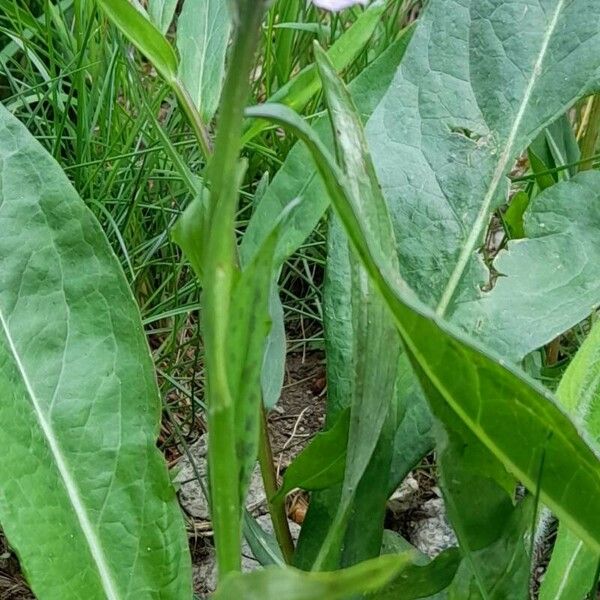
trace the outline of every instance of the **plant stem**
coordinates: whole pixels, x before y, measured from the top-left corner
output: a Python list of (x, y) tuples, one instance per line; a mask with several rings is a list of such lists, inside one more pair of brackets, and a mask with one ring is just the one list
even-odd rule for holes
[(285, 497), (280, 501), (271, 502), (278, 490), (277, 477), (274, 465), (272, 450), (269, 435), (267, 418), (264, 406), (261, 406), (261, 420), (259, 450), (259, 459), (262, 476), (266, 494), (268, 501), (270, 513), (276, 538), (281, 550), (286, 563), (291, 564), (294, 552), (294, 544), (289, 527), (285, 506)]
[(189, 123), (193, 130), (198, 142), (203, 155), (206, 160), (210, 159), (212, 155), (212, 147), (210, 137), (200, 115), (189, 94), (178, 79), (170, 83), (178, 100), (180, 106), (186, 116)]
[(591, 107), (588, 118), (587, 125), (580, 142), (581, 156), (582, 161), (579, 170), (582, 171), (593, 169), (593, 161), (600, 131), (600, 95), (596, 95), (592, 100)]
[(263, 0), (239, 0), (234, 4), (236, 27), (230, 58), (230, 66), (223, 88), (214, 153), (208, 168), (210, 187), (210, 198), (205, 221), (204, 241), (207, 260), (203, 296), (203, 309), (208, 428), (210, 433), (208, 454), (212, 517), (220, 582), (229, 572), (241, 570), (242, 506), (240, 488), (234, 401), (230, 390), (227, 342), (229, 333), (230, 309), (234, 281), (238, 272), (235, 236), (235, 224), (241, 168), (239, 159), (244, 108), (250, 93), (250, 76), (260, 36), (260, 28), (267, 2)]

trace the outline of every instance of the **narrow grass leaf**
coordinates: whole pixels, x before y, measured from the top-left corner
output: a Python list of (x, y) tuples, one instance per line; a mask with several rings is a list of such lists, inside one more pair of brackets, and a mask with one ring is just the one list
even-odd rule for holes
[[(348, 29), (341, 34), (328, 51), (328, 55), (337, 70), (341, 72), (351, 64), (364, 48), (371, 38), (381, 20), (384, 7), (380, 5), (371, 8), (363, 13)], [(288, 81), (269, 98), (269, 102), (275, 102), (287, 105), (298, 111), (302, 110), (307, 104), (321, 89), (321, 82), (314, 62), (306, 67)], [(243, 139), (247, 142), (264, 130), (269, 123), (254, 120), (249, 126)]]

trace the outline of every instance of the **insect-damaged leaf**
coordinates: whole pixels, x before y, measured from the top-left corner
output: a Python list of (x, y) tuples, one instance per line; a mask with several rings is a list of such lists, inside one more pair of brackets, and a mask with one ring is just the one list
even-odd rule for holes
[(507, 199), (508, 174), (516, 158), (545, 127), (561, 116), (570, 105), (596, 87), (600, 65), (600, 4), (590, 1), (545, 0), (532, 3), (506, 2), (502, 0), (432, 0), (420, 21), (394, 82), (367, 125), (367, 135), (380, 182), (389, 205), (397, 239), (402, 273), (421, 299), (441, 315), (451, 316), (457, 306), (475, 297), (490, 277), (476, 253), (481, 244), (493, 210)]

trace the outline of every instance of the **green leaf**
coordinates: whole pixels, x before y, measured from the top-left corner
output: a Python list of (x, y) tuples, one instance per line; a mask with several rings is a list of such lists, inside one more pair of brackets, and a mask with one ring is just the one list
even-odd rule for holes
[(440, 441), (436, 449), (440, 468), (440, 482), (448, 515), (458, 538), (464, 559), (449, 596), (457, 599), (484, 598), (502, 600), (514, 599), (524, 600), (528, 596), (530, 575), (530, 560), (528, 554), (530, 546), (530, 532), (534, 519), (533, 513), (535, 504), (530, 496), (513, 506), (516, 483), (494, 456), (456, 419), (446, 417), (446, 431), (439, 433)]
[(510, 239), (521, 239), (526, 237), (524, 226), (524, 215), (530, 203), (530, 195), (522, 190), (513, 196), (506, 211), (502, 216), (503, 221), (509, 235)]
[(592, 589), (600, 561), (600, 555), (587, 547), (571, 530), (559, 524), (558, 535), (552, 552), (552, 556), (542, 583), (539, 596), (539, 600), (584, 600)]
[(459, 551), (454, 548), (443, 552), (430, 562), (426, 560), (422, 565), (420, 560), (409, 566), (391, 583), (380, 591), (368, 596), (371, 600), (415, 600), (419, 598), (428, 598), (448, 588), (455, 576), (461, 560)]
[(221, 0), (186, 0), (178, 19), (177, 46), (180, 54), (179, 77), (205, 122), (209, 122), (213, 117), (217, 108), (224, 78), (225, 62), (231, 28), (231, 17), (228, 3)]
[(200, 282), (202, 282), (204, 278), (205, 257), (204, 256), (204, 242), (202, 235), (206, 226), (205, 222), (207, 209), (209, 192), (204, 188), (200, 193), (186, 208), (177, 221), (171, 231), (172, 238), (184, 251), (194, 271)]
[[(257, 207), (250, 221), (240, 246), (240, 252), (242, 263), (249, 260), (264, 238), (271, 231), (276, 217), (288, 203), (297, 198), (304, 198), (298, 212), (291, 216), (290, 228), (283, 233), (277, 251), (282, 261), (301, 246), (313, 230), (329, 206), (329, 199), (321, 181), (311, 161), (309, 153), (303, 145), (298, 142), (290, 151), (283, 165), (275, 175), (269, 187)], [(367, 68), (348, 86), (360, 115), (368, 118), (384, 95), (403, 56), (410, 38), (410, 31), (408, 31)], [(329, 147), (333, 148), (333, 138), (329, 120), (324, 117), (317, 120), (314, 126), (319, 136)]]
[(590, 171), (578, 174), (570, 180), (552, 186), (533, 200), (524, 217), (524, 229), (528, 238), (509, 242), (507, 250), (500, 252), (493, 264), (500, 276), (491, 292), (481, 293), (473, 300), (464, 299), (453, 315), (452, 321), (468, 332), (472, 332), (489, 347), (494, 347), (505, 359), (519, 361), (527, 354), (565, 331), (588, 316), (600, 303), (600, 249), (597, 242), (597, 233), (600, 226), (600, 172)]
[(269, 311), (271, 326), (264, 355), (262, 372), (261, 376), (263, 403), (266, 409), (272, 409), (279, 400), (285, 377), (285, 370), (287, 350), (284, 309), (279, 294), (279, 288), (274, 280), (271, 284), (271, 291), (269, 303)]
[[(383, 302), (355, 255), (349, 255), (351, 285), (352, 335), (353, 348), (349, 363), (353, 370), (351, 388), (350, 417), (345, 474), (340, 501), (336, 516), (316, 561), (315, 569), (338, 564), (335, 552), (339, 555), (357, 488), (369, 464), (387, 421), (395, 425), (396, 420), (394, 396), (394, 389), (400, 353), (400, 340)], [(354, 194), (365, 197), (365, 202), (371, 202), (372, 189), (371, 180), (374, 175), (371, 164), (363, 160), (361, 153), (353, 150), (366, 148), (361, 122), (350, 95), (325, 53), (315, 44), (315, 56), (333, 127), (337, 134), (335, 138), (348, 186), (352, 188)], [(368, 219), (365, 225), (377, 236), (392, 265), (397, 266), (395, 251), (396, 244), (384, 204), (373, 203), (373, 211), (363, 216)], [(382, 478), (385, 487), (389, 473), (389, 461), (383, 461)], [(393, 435), (389, 435), (388, 447), (390, 456), (393, 446)], [(381, 544), (381, 539), (377, 539), (377, 551)]]
[(267, 533), (248, 511), (244, 511), (243, 529), (244, 535), (256, 560), (263, 566), (270, 565), (284, 566), (285, 562), (274, 535)]
[(280, 217), (279, 221), (254, 258), (244, 269), (233, 287), (230, 307), (229, 330), (227, 338), (228, 384), (235, 404), (236, 446), (240, 473), (241, 497), (245, 497), (246, 488), (256, 461), (259, 429), (260, 404), (262, 396), (261, 375), (267, 339), (271, 326), (270, 313), (270, 286), (274, 272), (278, 272), (281, 265), (274, 263), (274, 250), (282, 231), (287, 227), (287, 217), (294, 209), (297, 203), (291, 203)]
[(162, 599), (191, 597), (191, 568), (183, 522), (163, 458), (155, 445), (160, 421), (161, 406), (152, 363), (137, 308), (120, 267), (100, 227), (56, 163), (13, 116), (0, 107), (0, 154), (3, 180), (0, 198), (0, 375), (3, 458), (0, 462), (0, 522), (10, 542), (16, 549), (36, 596), (43, 600), (80, 597), (111, 600), (144, 596), (150, 588)]
[[(542, 191), (561, 179), (574, 175), (577, 171), (576, 163), (580, 160), (581, 155), (569, 116), (564, 115), (538, 135), (528, 149), (529, 160), (539, 186)], [(572, 165), (569, 169), (553, 172), (552, 171), (567, 165)]]
[(212, 600), (228, 600), (235, 598), (242, 600), (275, 600), (280, 599), (293, 600), (343, 600), (354, 594), (371, 592), (383, 587), (413, 561), (415, 555), (409, 551), (399, 555), (386, 555), (341, 571), (314, 573), (300, 571), (292, 568), (275, 568), (271, 567), (245, 574), (234, 574), (229, 576), (218, 589)]
[[(474, 579), (471, 565), (467, 560), (463, 561), (448, 592), (448, 600), (479, 600), (484, 597), (490, 600), (525, 600), (529, 599), (530, 559), (528, 554), (530, 529), (532, 524), (533, 500), (531, 496), (520, 503), (512, 512), (504, 523), (504, 528), (496, 541), (482, 549), (472, 553), (471, 561), (485, 578), (480, 586)], [(465, 508), (463, 515), (469, 511)]]
[[(507, 200), (508, 183), (507, 175), (519, 155), (543, 129), (565, 113), (566, 109), (592, 90), (600, 65), (600, 32), (595, 25), (600, 17), (599, 2), (585, 8), (564, 0), (547, 0), (526, 5), (502, 0), (431, 0), (419, 23), (396, 78), (367, 125), (367, 135), (381, 185), (389, 205), (398, 243), (402, 271), (421, 299), (440, 315), (451, 316), (458, 306), (477, 295), (490, 276), (477, 254), (493, 211)], [(567, 39), (585, 39), (585, 43), (567, 44)]]
[(166, 34), (173, 20), (177, 6), (177, 0), (148, 0), (148, 13), (152, 21), (162, 34)]
[[(387, 255), (376, 246), (377, 238), (368, 226), (369, 222), (364, 213), (374, 208), (372, 203), (363, 203), (360, 197), (354, 196), (330, 155), (299, 116), (285, 107), (274, 105), (252, 108), (248, 114), (270, 119), (293, 130), (308, 146), (326, 185), (331, 199), (357, 252), (393, 315), (408, 353), (431, 403), (438, 413), (448, 412), (453, 418), (458, 418), (530, 491), (540, 489), (540, 498), (595, 550), (600, 550), (600, 515), (589, 508), (600, 500), (600, 461), (575, 426), (560, 408), (552, 395), (517, 369), (506, 365), (503, 359), (487, 352), (457, 329), (441, 320), (415, 298), (413, 293), (389, 264)], [(544, 477), (539, 481), (539, 462), (544, 459)]]
[[(557, 398), (573, 418), (581, 422), (583, 427), (596, 444), (600, 444), (600, 412), (597, 407), (600, 400), (600, 324), (596, 323), (565, 372), (557, 391)], [(590, 548), (564, 524), (560, 522), (558, 536), (552, 554), (551, 560), (540, 591), (540, 600), (567, 600), (584, 598), (592, 587), (600, 561), (600, 554)]]
[(174, 50), (164, 36), (143, 13), (138, 10), (127, 0), (97, 0), (99, 5), (110, 19), (121, 31), (152, 63), (156, 69), (167, 82), (171, 84), (177, 79), (178, 60)]
[(317, 490), (327, 488), (343, 480), (347, 446), (350, 411), (346, 409), (340, 416), (331, 429), (317, 434), (310, 443), (294, 460), (286, 470), (281, 487), (278, 491), (276, 498), (283, 496), (296, 488), (307, 490)]
[(414, 374), (407, 355), (403, 353), (401, 358), (396, 385), (399, 408), (403, 413), (399, 416), (399, 425), (395, 434), (393, 458), (388, 482), (387, 493), (388, 498), (397, 489), (400, 484), (425, 455), (433, 449), (435, 441), (433, 430), (434, 421), (420, 385)]

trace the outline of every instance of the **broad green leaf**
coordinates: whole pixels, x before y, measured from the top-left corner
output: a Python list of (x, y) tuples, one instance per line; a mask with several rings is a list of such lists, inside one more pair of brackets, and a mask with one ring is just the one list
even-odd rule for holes
[(121, 31), (151, 62), (164, 79), (171, 84), (177, 79), (178, 60), (174, 50), (161, 32), (143, 13), (138, 10), (127, 0), (97, 0), (100, 6), (111, 20)]
[[(471, 563), (464, 559), (448, 592), (448, 600), (526, 600), (530, 599), (529, 590), (530, 566), (528, 529), (532, 527), (533, 499), (529, 497), (516, 506), (504, 524), (504, 529), (497, 540), (484, 548), (472, 553), (471, 559), (485, 579), (479, 584), (473, 577)], [(465, 508), (463, 515), (469, 510)]]
[(191, 597), (191, 566), (182, 519), (164, 461), (155, 444), (158, 433), (161, 405), (151, 359), (138, 312), (120, 267), (100, 227), (56, 163), (13, 116), (0, 107), (0, 153), (2, 173), (0, 200), (0, 374), (3, 459), (0, 463), (0, 523), (19, 556), (36, 596), (42, 600), (77, 598), (117, 600), (144, 596), (150, 588), (160, 599)]
[(344, 600), (353, 594), (357, 594), (373, 592), (383, 587), (412, 563), (414, 556), (413, 552), (409, 551), (399, 555), (389, 555), (380, 557), (341, 571), (327, 572), (305, 572), (290, 568), (279, 568), (271, 567), (245, 574), (234, 574), (228, 577), (218, 589), (212, 600), (230, 600), (234, 598), (241, 600), (321, 600)]
[(449, 597), (458, 599), (483, 598), (502, 600), (514, 599), (524, 600), (528, 596), (530, 575), (530, 560), (528, 555), (535, 502), (529, 497), (513, 506), (516, 483), (496, 458), (467, 430), (454, 418), (445, 416), (445, 431), (439, 430), (440, 440), (437, 447), (437, 454), (440, 471), (440, 482), (449, 519), (457, 536), (464, 559), (452, 587)]
[(343, 480), (346, 457), (350, 411), (346, 410), (340, 416), (336, 423), (327, 431), (318, 433), (311, 442), (294, 460), (286, 470), (281, 486), (276, 497), (282, 496), (297, 488), (308, 490), (315, 490), (327, 488)]
[(213, 117), (217, 108), (224, 78), (225, 62), (231, 27), (231, 17), (228, 3), (221, 0), (186, 0), (178, 19), (177, 46), (180, 54), (179, 77), (205, 122), (209, 122)]
[[(600, 324), (594, 326), (567, 369), (560, 383), (557, 393), (558, 399), (573, 418), (579, 420), (590, 437), (595, 441), (596, 445), (600, 444), (600, 412), (597, 407), (600, 397)], [(581, 600), (591, 590), (600, 561), (600, 554), (590, 548), (564, 524), (560, 522), (558, 536), (552, 554), (551, 560), (540, 591), (540, 600)]]
[[(381, 184), (389, 206), (398, 242), (402, 272), (421, 299), (440, 315), (451, 316), (463, 302), (477, 296), (490, 277), (477, 254), (493, 211), (507, 200), (508, 174), (518, 156), (537, 135), (596, 85), (600, 64), (600, 3), (586, 1), (544, 0), (526, 4), (501, 0), (431, 0), (415, 31), (405, 57), (391, 86), (367, 125), (367, 135)], [(567, 40), (586, 40), (576, 44)]]
[[(600, 499), (600, 461), (572, 421), (567, 417), (551, 394), (516, 368), (506, 365), (503, 359), (486, 351), (453, 326), (440, 319), (417, 300), (410, 289), (389, 264), (387, 255), (376, 246), (377, 241), (363, 212), (372, 210), (372, 203), (366, 204), (352, 194), (343, 175), (319, 140), (297, 114), (283, 106), (273, 105), (252, 108), (248, 114), (268, 118), (293, 130), (308, 146), (326, 185), (331, 199), (357, 252), (391, 311), (415, 369), (436, 412), (446, 411), (465, 425), (516, 478), (531, 490), (539, 490), (539, 498), (545, 503), (596, 551), (600, 551), (600, 515), (592, 509)], [(539, 481), (540, 460), (544, 463), (543, 478)]]
[(177, 0), (148, 0), (148, 13), (153, 23), (162, 34), (166, 34), (173, 20), (177, 6)]
[(570, 180), (552, 186), (534, 199), (524, 215), (524, 228), (527, 238), (510, 242), (506, 251), (501, 251), (493, 263), (494, 270), (500, 275), (493, 289), (487, 293), (479, 293), (477, 299), (461, 301), (451, 320), (468, 332), (472, 332), (489, 347), (494, 347), (506, 359), (518, 361), (526, 354), (539, 347), (587, 317), (600, 303), (600, 249), (597, 242), (600, 225), (600, 172), (581, 172)]

